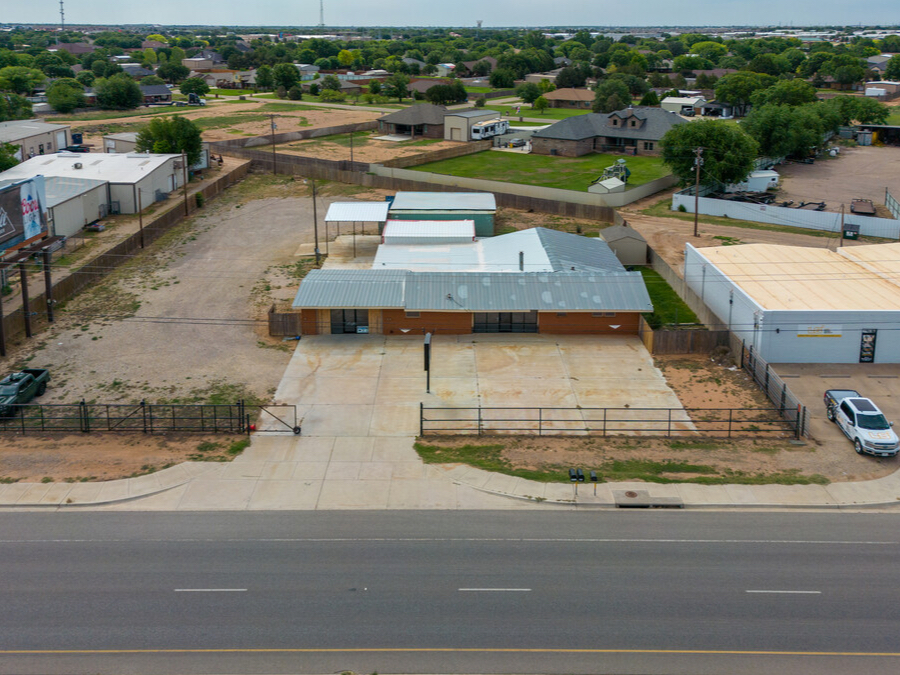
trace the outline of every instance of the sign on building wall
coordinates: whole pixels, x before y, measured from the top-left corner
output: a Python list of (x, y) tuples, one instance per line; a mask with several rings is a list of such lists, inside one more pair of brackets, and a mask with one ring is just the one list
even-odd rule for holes
[(842, 327), (838, 325), (833, 325), (829, 326), (823, 325), (800, 325), (798, 328), (797, 337), (804, 338), (825, 338), (842, 337)]
[(48, 222), (45, 204), (43, 177), (39, 177), (0, 188), (0, 253), (23, 246), (46, 235), (48, 231)]
[(859, 360), (860, 363), (873, 363), (875, 360), (875, 352), (877, 333), (877, 329), (864, 329), (861, 333), (861, 338)]

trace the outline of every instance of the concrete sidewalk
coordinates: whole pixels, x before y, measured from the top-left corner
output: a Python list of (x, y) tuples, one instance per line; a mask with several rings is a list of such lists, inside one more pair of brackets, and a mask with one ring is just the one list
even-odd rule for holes
[(229, 464), (187, 462), (150, 475), (100, 483), (20, 483), (0, 485), (0, 510), (86, 509), (143, 511), (415, 509), (453, 510), (492, 509), (587, 508), (614, 509), (624, 493), (631, 492), (654, 501), (661, 499), (693, 509), (885, 509), (900, 505), (900, 471), (880, 479), (851, 483), (837, 483), (825, 486), (653, 484), (635, 482), (598, 484), (580, 483), (577, 496), (573, 484), (536, 482), (461, 465), (425, 465), (414, 451), (412, 437), (301, 437), (263, 432), (254, 436), (251, 447)]

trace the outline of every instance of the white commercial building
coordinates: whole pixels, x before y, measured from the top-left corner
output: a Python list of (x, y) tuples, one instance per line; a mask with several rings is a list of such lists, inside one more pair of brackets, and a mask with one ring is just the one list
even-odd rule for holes
[(180, 154), (160, 154), (68, 153), (64, 152), (30, 159), (0, 174), (0, 179), (24, 179), (36, 176), (72, 178), (99, 180), (108, 183), (109, 213), (136, 213), (138, 202), (144, 207), (156, 201), (164, 200), (168, 194), (182, 186), (184, 173)]
[(686, 244), (684, 276), (686, 284), (715, 314), (723, 325), (742, 338), (746, 346), (770, 363), (900, 363), (900, 243), (829, 249), (760, 244), (715, 247), (699, 249)]

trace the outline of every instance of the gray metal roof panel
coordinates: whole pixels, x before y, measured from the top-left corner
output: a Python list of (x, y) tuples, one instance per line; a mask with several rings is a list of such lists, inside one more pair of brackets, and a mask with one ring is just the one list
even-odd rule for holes
[(68, 125), (51, 124), (38, 120), (9, 120), (11, 121), (0, 122), (0, 142), (13, 142), (34, 136), (50, 132), (68, 129)]
[(555, 123), (548, 127), (533, 133), (533, 138), (546, 138), (564, 140), (580, 140), (600, 136), (659, 140), (670, 128), (687, 121), (677, 114), (657, 108), (640, 107), (631, 109), (636, 118), (646, 120), (640, 128), (614, 127), (607, 122), (610, 116), (622, 117), (628, 109), (608, 114), (598, 113), (588, 113), (568, 118)]
[(417, 104), (387, 115), (377, 118), (381, 121), (396, 124), (432, 124), (434, 125), (443, 124), (444, 116), (447, 111), (445, 107), (431, 104)]
[(577, 271), (624, 272), (625, 268), (605, 241), (598, 238), (593, 238), (542, 228), (534, 228), (552, 266), (554, 271), (569, 271), (573, 268)]
[(614, 225), (601, 230), (600, 235), (604, 241), (608, 242), (613, 241), (617, 241), (623, 239), (632, 239), (646, 243), (646, 239), (635, 229), (625, 225)]
[(332, 269), (332, 270), (311, 270), (303, 280), (293, 302), (294, 308), (354, 308), (377, 307), (404, 307), (404, 281), (408, 272), (404, 270), (374, 270)]
[(501, 112), (488, 109), (473, 109), (471, 110), (456, 110), (447, 112), (445, 116), (452, 116), (468, 118), (477, 117), (488, 115), (495, 117), (499, 117)]
[(496, 199), (492, 193), (470, 192), (424, 192), (398, 191), (391, 206), (391, 211), (470, 211), (474, 210), (489, 211), (496, 211)]
[(406, 309), (412, 311), (473, 311), (477, 312), (506, 311), (652, 311), (652, 304), (640, 273), (597, 274), (582, 272), (525, 273), (468, 273), (410, 272), (406, 282)]
[(96, 179), (74, 178), (68, 177), (50, 176), (45, 178), (45, 192), (47, 200), (47, 207), (52, 208), (101, 186), (106, 185), (107, 181)]

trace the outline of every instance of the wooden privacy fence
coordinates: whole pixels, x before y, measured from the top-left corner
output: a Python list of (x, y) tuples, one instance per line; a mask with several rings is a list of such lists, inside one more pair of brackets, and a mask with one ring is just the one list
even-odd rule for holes
[(492, 140), (484, 140), (470, 142), (439, 150), (424, 152), (405, 157), (401, 157), (381, 162), (382, 166), (394, 168), (406, 168), (457, 157), (470, 155), (489, 150), (492, 146)]
[(268, 327), (270, 336), (297, 336), (301, 335), (301, 314), (298, 312), (277, 312), (275, 304), (273, 304), (268, 313)]
[[(90, 260), (80, 267), (71, 271), (68, 276), (62, 277), (52, 285), (52, 295), (54, 303), (60, 303), (70, 299), (83, 289), (99, 281), (114, 269), (128, 260), (141, 249), (141, 232), (136, 232), (112, 248)], [(178, 223), (185, 219), (185, 207), (179, 191), (177, 205), (156, 217), (146, 221), (143, 227), (143, 238), (145, 245), (149, 245)], [(249, 173), (250, 163), (244, 163), (198, 191), (207, 201), (220, 194), (228, 187), (242, 179)], [(2, 317), (4, 334), (7, 341), (14, 340), (25, 334), (24, 308), (20, 307)], [(36, 332), (46, 326), (47, 303), (44, 291), (31, 295), (29, 302), (32, 330)], [(198, 209), (195, 198), (188, 197), (187, 210), (190, 215)], [(31, 270), (38, 270), (37, 263), (27, 263)]]
[(646, 348), (651, 354), (662, 355), (708, 353), (721, 346), (730, 347), (730, 332), (726, 330), (714, 330), (694, 329), (674, 330), (652, 329), (642, 315), (639, 327), (639, 334)]
[[(232, 147), (219, 142), (210, 143), (212, 151), (252, 160), (254, 166), (264, 171), (273, 172), (273, 161), (276, 174), (299, 175), (310, 178), (354, 184), (370, 188), (393, 191), (478, 192), (482, 190), (389, 176), (381, 176), (369, 173), (369, 164), (345, 161), (332, 161), (294, 155), (276, 154), (270, 152)], [(494, 190), (497, 206), (528, 211), (534, 211), (573, 218), (580, 218), (612, 223), (622, 223), (621, 217), (612, 207), (563, 201), (558, 199), (545, 199)]]

